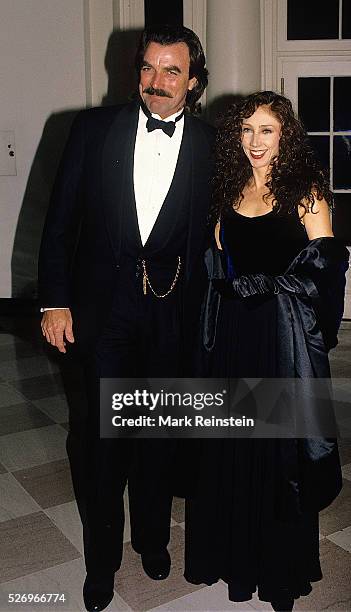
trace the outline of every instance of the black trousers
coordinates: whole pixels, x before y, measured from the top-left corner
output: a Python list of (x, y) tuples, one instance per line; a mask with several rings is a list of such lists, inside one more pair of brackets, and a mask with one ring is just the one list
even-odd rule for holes
[(178, 444), (176, 440), (161, 439), (153, 440), (111, 439), (99, 439), (99, 398), (101, 378), (154, 377), (176, 377), (179, 371), (180, 336), (179, 290), (162, 300), (149, 293), (145, 296), (142, 291), (141, 278), (125, 283), (123, 293), (116, 293), (111, 315), (97, 343), (94, 353), (86, 361), (83, 374), (86, 397), (78, 411), (73, 407), (67, 446), (75, 492), (83, 525), (85, 557), (87, 570), (91, 572), (117, 570), (121, 564), (123, 548), (124, 512), (123, 495), (128, 481), (132, 545), (138, 553), (151, 552), (167, 546), (169, 541), (172, 498), (173, 494), (173, 472)]

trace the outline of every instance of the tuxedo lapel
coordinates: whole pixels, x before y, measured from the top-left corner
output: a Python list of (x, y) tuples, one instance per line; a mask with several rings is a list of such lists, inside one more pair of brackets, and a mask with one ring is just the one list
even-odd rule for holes
[(133, 164), (136, 133), (138, 121), (138, 105), (133, 103), (124, 107), (116, 116), (107, 134), (102, 156), (102, 176), (103, 206), (107, 231), (116, 261), (119, 262), (121, 245), (121, 235), (123, 224), (124, 204), (129, 201), (133, 204), (134, 198), (133, 175)]

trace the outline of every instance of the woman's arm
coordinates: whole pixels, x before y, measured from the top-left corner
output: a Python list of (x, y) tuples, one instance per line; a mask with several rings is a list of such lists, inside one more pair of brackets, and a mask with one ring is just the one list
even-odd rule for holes
[(323, 237), (333, 237), (333, 232), (331, 224), (330, 210), (325, 199), (319, 200), (318, 201), (315, 196), (313, 207), (309, 206), (306, 213), (303, 206), (300, 207), (300, 215), (301, 221), (304, 225), (309, 239), (311, 240)]
[(218, 250), (222, 250), (222, 247), (220, 241), (220, 221), (218, 221), (215, 227), (215, 238)]

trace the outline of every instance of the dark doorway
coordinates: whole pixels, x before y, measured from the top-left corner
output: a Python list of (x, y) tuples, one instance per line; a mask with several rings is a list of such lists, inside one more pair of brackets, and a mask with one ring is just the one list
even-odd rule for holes
[(149, 27), (155, 25), (165, 24), (174, 25), (183, 25), (183, 0), (144, 0), (145, 10), (145, 27)]

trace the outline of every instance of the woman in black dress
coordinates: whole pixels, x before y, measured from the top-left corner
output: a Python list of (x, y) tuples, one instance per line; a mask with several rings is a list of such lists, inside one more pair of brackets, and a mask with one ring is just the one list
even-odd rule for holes
[[(218, 133), (213, 218), (217, 222), (212, 260), (220, 255), (224, 268), (224, 280), (212, 280), (210, 288), (214, 296), (206, 301), (207, 307), (220, 295), (219, 311), (214, 305), (215, 316), (205, 312), (202, 333), (207, 351), (211, 358), (210, 377), (325, 377), (329, 375), (327, 349), (336, 344), (335, 335), (341, 316), (341, 307), (335, 296), (342, 295), (344, 273), (347, 266), (345, 249), (334, 240), (330, 220), (331, 194), (327, 180), (307, 144), (303, 127), (295, 117), (289, 100), (272, 92), (260, 92), (249, 96), (229, 110)], [(185, 577), (192, 583), (212, 584), (221, 579), (227, 582), (230, 601), (247, 601), (257, 589), (259, 599), (271, 602), (274, 610), (293, 610), (294, 599), (311, 592), (311, 581), (320, 581), (318, 511), (330, 503), (340, 490), (340, 469), (336, 441), (329, 440), (312, 449), (308, 441), (294, 446), (294, 441), (269, 439), (236, 439), (232, 440), (204, 440), (199, 461), (199, 479), (186, 504), (186, 542)], [(336, 283), (332, 307), (325, 321), (326, 304), (319, 308), (330, 287), (330, 279)], [(303, 475), (296, 483), (288, 471), (295, 461)]]

